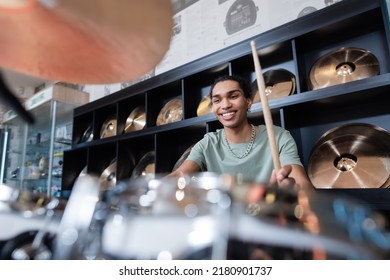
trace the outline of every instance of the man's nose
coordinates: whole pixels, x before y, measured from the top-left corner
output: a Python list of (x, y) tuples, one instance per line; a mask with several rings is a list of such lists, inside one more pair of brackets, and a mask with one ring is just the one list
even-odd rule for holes
[(228, 108), (232, 105), (231, 104), (228, 98), (224, 98), (223, 100), (222, 98), (222, 108), (225, 108), (223, 109)]

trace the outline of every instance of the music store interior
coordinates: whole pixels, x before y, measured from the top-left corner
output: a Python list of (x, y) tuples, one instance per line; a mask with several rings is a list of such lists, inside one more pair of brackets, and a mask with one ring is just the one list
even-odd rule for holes
[[(0, 179), (0, 259), (5, 260), (138, 260), (179, 259), (184, 260), (308, 260), (355, 260), (390, 259), (390, 138), (390, 37), (389, 0), (309, 0), (299, 1), (267, 0), (137, 0), (131, 1), (77, 0), (0, 0), (0, 24), (6, 27), (0, 30)], [(186, 161), (194, 146), (208, 134), (226, 130), (212, 107), (218, 102), (210, 99), (211, 86), (216, 79), (225, 75), (242, 77), (249, 82), (251, 107), (246, 115), (253, 128), (251, 143), (245, 142), (246, 151), (240, 158), (231, 150), (226, 133), (224, 139), (237, 164), (250, 153), (256, 135), (255, 126), (264, 127), (267, 133), (265, 153), (276, 170), (281, 169), (273, 128), (277, 126), (288, 131), (295, 142), (298, 155), (311, 186), (303, 189), (293, 182), (286, 187), (270, 181), (245, 180), (242, 176), (199, 168), (199, 172), (167, 177)], [(248, 199), (253, 192), (257, 193), (256, 199)]]

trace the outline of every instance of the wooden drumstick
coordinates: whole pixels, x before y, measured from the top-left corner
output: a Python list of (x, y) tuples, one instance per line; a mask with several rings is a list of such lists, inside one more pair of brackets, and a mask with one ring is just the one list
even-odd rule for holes
[(281, 167), (278, 150), (276, 143), (274, 131), (273, 126), (273, 122), (271, 113), (268, 102), (268, 99), (265, 92), (265, 85), (264, 78), (262, 74), (262, 71), (256, 48), (256, 45), (254, 41), (251, 41), (251, 45), (256, 74), (257, 78), (257, 83), (261, 101), (263, 109), (263, 113), (267, 132), (271, 149), (273, 160), (275, 170), (278, 171)]

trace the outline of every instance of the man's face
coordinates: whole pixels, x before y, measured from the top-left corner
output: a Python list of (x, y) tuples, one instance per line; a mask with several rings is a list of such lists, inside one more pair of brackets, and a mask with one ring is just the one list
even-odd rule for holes
[(251, 103), (250, 99), (245, 98), (244, 94), (238, 83), (236, 81), (226, 80), (228, 81), (223, 81), (216, 84), (213, 90), (211, 99), (212, 103), (212, 108), (214, 113), (218, 119), (224, 126), (232, 128), (240, 126), (247, 117), (247, 112), (250, 107)]

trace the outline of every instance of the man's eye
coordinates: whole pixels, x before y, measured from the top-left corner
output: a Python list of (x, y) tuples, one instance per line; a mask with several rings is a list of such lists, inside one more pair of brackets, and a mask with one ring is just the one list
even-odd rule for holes
[(214, 99), (213, 98), (212, 103), (216, 104), (214, 103), (219, 103), (221, 101), (218, 99)]

